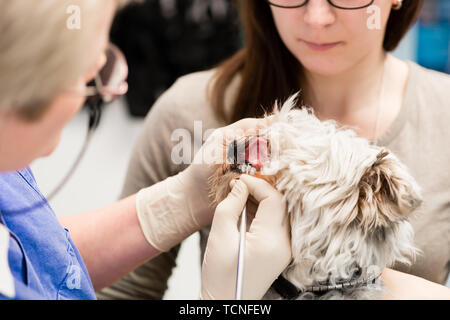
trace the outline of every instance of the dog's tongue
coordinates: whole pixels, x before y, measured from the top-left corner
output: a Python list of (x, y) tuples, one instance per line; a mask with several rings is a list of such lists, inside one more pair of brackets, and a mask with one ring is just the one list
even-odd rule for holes
[(263, 165), (268, 159), (268, 152), (267, 141), (261, 137), (257, 137), (250, 140), (248, 147), (245, 152), (245, 160), (250, 164), (257, 170), (262, 169)]

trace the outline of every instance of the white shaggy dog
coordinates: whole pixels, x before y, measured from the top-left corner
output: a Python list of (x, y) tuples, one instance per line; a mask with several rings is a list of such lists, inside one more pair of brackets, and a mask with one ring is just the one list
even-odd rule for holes
[[(256, 137), (242, 137), (229, 146), (235, 150), (228, 153), (232, 160), (229, 164), (220, 165), (211, 180), (211, 194), (216, 204), (228, 195), (230, 180), (239, 176), (242, 163), (263, 167), (256, 175), (269, 181), (284, 195), (291, 227), (292, 261), (266, 295), (266, 299), (377, 299), (383, 295), (385, 289), (379, 275), (384, 268), (399, 262), (410, 265), (417, 251), (413, 244), (413, 229), (408, 220), (411, 214), (422, 202), (419, 187), (406, 168), (388, 149), (369, 144), (368, 140), (357, 136), (350, 128), (338, 127), (334, 120), (320, 121), (310, 108), (295, 109), (296, 96), (292, 96), (280, 109), (276, 104), (274, 113), (267, 119), (267, 128)], [(252, 139), (258, 147), (256, 154), (247, 148), (252, 147)], [(261, 146), (261, 141), (267, 141), (267, 148)]]

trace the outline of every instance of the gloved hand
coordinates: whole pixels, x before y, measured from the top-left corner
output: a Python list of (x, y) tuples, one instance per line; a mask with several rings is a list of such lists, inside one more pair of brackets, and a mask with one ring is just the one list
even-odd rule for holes
[(206, 226), (211, 224), (214, 210), (210, 205), (208, 179), (213, 174), (214, 168), (211, 164), (224, 163), (226, 159), (227, 147), (230, 141), (236, 137), (251, 133), (264, 125), (264, 119), (244, 119), (229, 126), (214, 131), (194, 157), (194, 161), (188, 168), (177, 175), (169, 178), (148, 188), (143, 189), (137, 194), (136, 203), (137, 214), (145, 237), (152, 246), (162, 252), (167, 251), (195, 232)]
[(235, 299), (238, 251), (240, 235), (238, 221), (249, 194), (259, 203), (255, 216), (246, 235), (244, 272), (243, 277), (243, 299), (261, 299), (276, 279), (288, 265), (291, 260), (290, 227), (285, 204), (280, 193), (265, 181), (248, 175), (243, 175), (235, 183), (226, 199), (217, 206), (206, 249), (202, 270), (202, 282), (201, 299)]

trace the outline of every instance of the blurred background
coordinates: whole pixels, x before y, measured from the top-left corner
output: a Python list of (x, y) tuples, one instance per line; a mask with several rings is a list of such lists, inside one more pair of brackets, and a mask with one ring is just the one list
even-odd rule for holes
[[(241, 47), (242, 39), (236, 9), (230, 0), (146, 0), (141, 4), (129, 6), (117, 14), (111, 33), (111, 40), (125, 52), (130, 68), (129, 83), (130, 89), (127, 95), (120, 100), (105, 107), (101, 123), (74, 177), (51, 203), (57, 215), (69, 215), (105, 206), (117, 200), (121, 191), (132, 147), (142, 125), (143, 119), (153, 103), (179, 76), (192, 72), (211, 68)], [(400, 58), (415, 61), (428, 68), (450, 73), (450, 0), (426, 0), (420, 19), (410, 31), (394, 54)], [(42, 191), (47, 194), (61, 179), (81, 148), (87, 128), (88, 114), (84, 109), (65, 129), (60, 145), (52, 156), (36, 161), (32, 167)], [(177, 261), (177, 265), (169, 282), (169, 287), (164, 299), (198, 299), (200, 290), (200, 262), (199, 237), (195, 234), (183, 243)]]

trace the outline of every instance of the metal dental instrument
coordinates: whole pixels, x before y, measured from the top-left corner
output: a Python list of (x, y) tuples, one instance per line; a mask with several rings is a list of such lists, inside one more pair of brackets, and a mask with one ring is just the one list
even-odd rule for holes
[(246, 205), (245, 205), (242, 212), (241, 216), (240, 231), (240, 236), (238, 256), (237, 272), (236, 289), (235, 300), (242, 300), (243, 282), (243, 277), (245, 261), (245, 246), (246, 224)]
[[(257, 136), (252, 139), (247, 138), (242, 141), (234, 141), (229, 145), (228, 154), (228, 160), (230, 160), (232, 164), (232, 168), (235, 172), (250, 175), (256, 175), (262, 167), (262, 160), (266, 160), (267, 154), (267, 141)], [(245, 250), (247, 226), (247, 205), (246, 203), (241, 213), (240, 232), (240, 236), (238, 254), (235, 299), (238, 300), (242, 300), (243, 288), (243, 277), (245, 265)], [(254, 150), (248, 150), (252, 148), (253, 146)]]
[[(238, 255), (237, 272), (236, 283), (236, 287), (235, 300), (242, 300), (243, 282), (243, 277), (245, 262), (245, 246), (246, 228), (247, 214), (246, 209), (247, 205), (245, 204), (241, 214), (240, 231), (240, 237)], [(244, 173), (248, 174), (252, 171), (250, 166), (246, 166), (245, 171), (241, 169)]]

